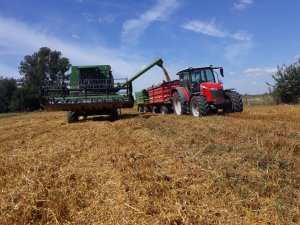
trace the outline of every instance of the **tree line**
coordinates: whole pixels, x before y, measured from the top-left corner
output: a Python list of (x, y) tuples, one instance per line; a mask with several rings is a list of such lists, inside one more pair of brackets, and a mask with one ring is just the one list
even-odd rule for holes
[[(69, 78), (65, 74), (69, 69), (71, 65), (68, 58), (62, 56), (61, 52), (55, 50), (53, 51), (47, 47), (43, 47), (31, 55), (27, 55), (20, 63), (19, 72), (22, 78), (18, 80), (11, 78), (0, 77), (0, 113), (15, 111), (31, 111), (40, 109), (41, 87), (43, 86), (59, 84), (68, 79)], [(300, 97), (300, 59), (296, 62), (289, 65), (278, 66), (276, 74), (272, 76), (274, 80), (274, 85), (267, 84), (273, 87), (273, 95), (276, 103), (298, 104)]]
[(47, 47), (43, 47), (31, 55), (27, 55), (20, 63), (19, 72), (22, 78), (18, 80), (11, 78), (0, 77), (0, 113), (15, 111), (31, 111), (40, 109), (41, 88), (42, 86), (58, 84), (69, 78), (64, 74), (71, 66), (68, 58), (62, 56), (61, 52), (55, 50), (53, 51)]

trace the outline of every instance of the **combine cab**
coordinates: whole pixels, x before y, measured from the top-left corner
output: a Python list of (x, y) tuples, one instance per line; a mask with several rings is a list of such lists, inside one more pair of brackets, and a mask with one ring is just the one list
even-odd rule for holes
[(162, 65), (163, 61), (159, 58), (134, 75), (129, 79), (114, 79), (109, 65), (83, 66), (72, 66), (72, 71), (69, 77), (69, 82), (55, 85), (43, 86), (42, 91), (43, 107), (48, 111), (67, 111), (68, 123), (77, 121), (80, 116), (86, 117), (90, 115), (110, 115), (110, 119), (113, 120), (117, 119), (118, 113), (118, 109), (123, 108), (132, 108), (134, 104), (134, 99), (132, 95), (132, 82), (144, 73), (156, 65), (164, 69)]

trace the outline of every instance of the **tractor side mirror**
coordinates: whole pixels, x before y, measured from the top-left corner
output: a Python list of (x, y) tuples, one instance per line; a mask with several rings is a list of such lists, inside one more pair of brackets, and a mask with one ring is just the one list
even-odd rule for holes
[(223, 78), (224, 76), (224, 72), (223, 68), (220, 68), (220, 73)]

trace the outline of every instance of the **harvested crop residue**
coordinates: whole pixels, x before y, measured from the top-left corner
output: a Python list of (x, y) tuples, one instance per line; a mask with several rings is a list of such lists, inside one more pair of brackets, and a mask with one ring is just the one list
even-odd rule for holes
[(220, 115), (197, 118), (186, 116), (143, 114), (138, 116), (136, 109), (124, 110), (120, 120), (113, 122), (104, 117), (94, 117), (82, 122), (67, 125), (65, 112), (41, 112), (0, 118), (0, 224), (261, 224), (283, 224), (300, 223), (300, 161), (300, 106), (277, 106), (275, 107), (247, 107), (244, 112), (224, 116)]

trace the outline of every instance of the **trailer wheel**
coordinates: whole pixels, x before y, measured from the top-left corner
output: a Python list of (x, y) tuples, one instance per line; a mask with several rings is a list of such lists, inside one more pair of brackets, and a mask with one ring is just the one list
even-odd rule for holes
[(144, 106), (143, 111), (145, 113), (149, 112), (149, 108), (146, 106)]
[(178, 92), (174, 92), (173, 95), (173, 105), (174, 113), (177, 115), (182, 115), (186, 113), (185, 108), (184, 110), (183, 102), (181, 100), (180, 96)]
[(68, 111), (67, 114), (67, 119), (68, 123), (74, 123), (72, 122), (78, 121), (78, 116), (76, 112), (72, 111)]
[(158, 113), (158, 107), (157, 106), (153, 106), (152, 109), (152, 113), (154, 113), (154, 114)]
[(230, 101), (230, 103), (226, 106), (227, 107), (223, 110), (228, 113), (235, 112), (242, 112), (243, 110), (243, 103), (242, 98), (240, 94), (234, 91), (228, 91), (224, 93), (225, 97), (225, 99), (229, 99)]
[(161, 108), (161, 113), (164, 114), (169, 114), (169, 110), (167, 106), (163, 105)]
[(138, 106), (138, 111), (139, 113), (143, 113), (144, 111), (143, 106)]
[(194, 117), (205, 116), (208, 114), (210, 109), (206, 99), (205, 96), (199, 95), (201, 96), (193, 96), (190, 101), (190, 109), (191, 113)]
[(118, 110), (117, 109), (113, 109), (110, 113), (109, 116), (110, 116), (110, 120), (111, 122), (117, 120), (118, 118)]

